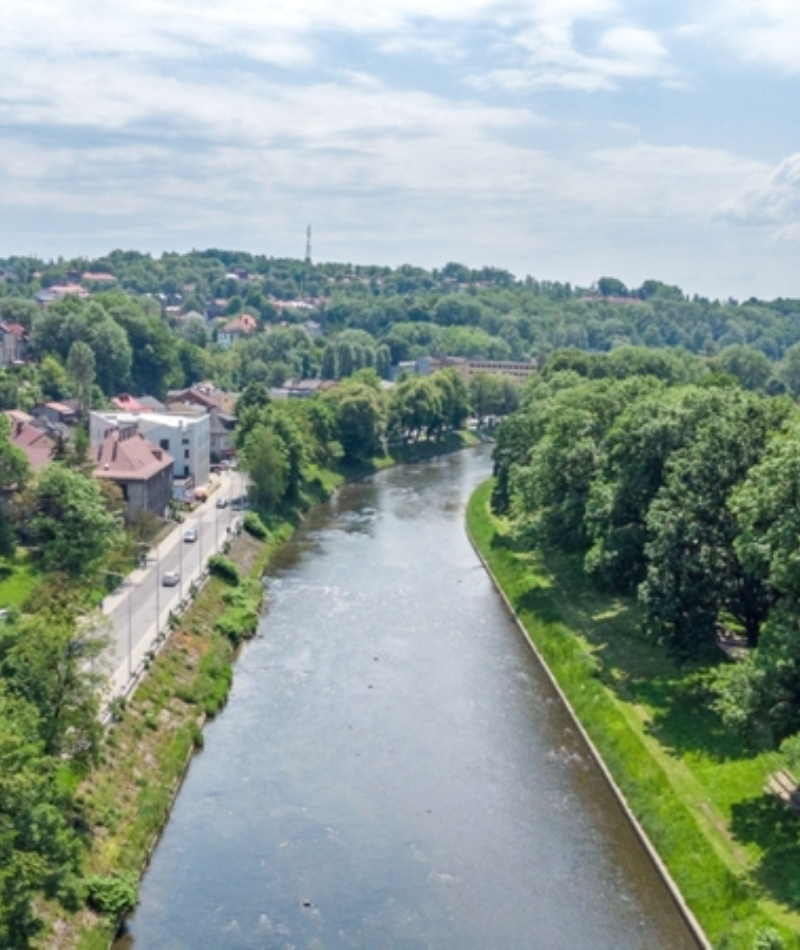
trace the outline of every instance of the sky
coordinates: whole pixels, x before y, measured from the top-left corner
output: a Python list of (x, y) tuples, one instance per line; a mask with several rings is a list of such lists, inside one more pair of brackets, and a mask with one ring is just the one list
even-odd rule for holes
[(217, 247), (302, 259), (310, 223), (313, 260), (438, 267), (450, 261), (507, 268), (517, 275), (589, 286), (602, 276), (615, 276), (632, 288), (651, 278), (678, 285), (690, 294), (736, 300), (800, 295), (800, 2), (792, 0), (240, 0), (3, 0), (0, 27), (0, 256), (31, 254), (46, 258), (101, 255), (117, 247), (157, 253)]

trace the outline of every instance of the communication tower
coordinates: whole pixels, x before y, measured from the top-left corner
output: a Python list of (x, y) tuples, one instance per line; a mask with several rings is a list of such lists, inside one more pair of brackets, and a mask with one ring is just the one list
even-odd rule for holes
[(307, 264), (311, 264), (312, 260), (312, 231), (310, 223), (307, 227), (306, 236), (306, 249), (305, 260)]

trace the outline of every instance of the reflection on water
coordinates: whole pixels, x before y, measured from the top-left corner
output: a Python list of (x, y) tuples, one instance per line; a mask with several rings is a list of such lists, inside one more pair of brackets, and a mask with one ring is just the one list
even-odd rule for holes
[(139, 948), (499, 948), (671, 948), (695, 946), (602, 780), (476, 559), (463, 533), (463, 503), (491, 467), (486, 449), (386, 473), (345, 489), (309, 516), (268, 577), (269, 608), (256, 639), (241, 654), (229, 707), (207, 730), (205, 750), (195, 761), (142, 887), (142, 900), (122, 945)]

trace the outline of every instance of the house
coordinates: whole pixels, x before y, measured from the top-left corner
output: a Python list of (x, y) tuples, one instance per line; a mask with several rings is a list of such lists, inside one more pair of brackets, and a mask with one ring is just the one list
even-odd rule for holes
[(171, 455), (145, 438), (138, 432), (135, 424), (109, 427), (102, 441), (91, 453), (96, 464), (93, 474), (95, 478), (111, 481), (120, 488), (129, 512), (140, 511), (149, 511), (160, 517), (165, 517), (172, 496), (174, 461)]
[(187, 389), (168, 392), (167, 403), (171, 411), (180, 411), (184, 408), (203, 408), (210, 416), (210, 450), (213, 459), (220, 460), (231, 457), (234, 453), (234, 434), (237, 422), (235, 411), (238, 394), (221, 390), (208, 383), (199, 383)]
[(146, 411), (146, 407), (129, 393), (122, 393), (111, 399), (112, 403), (121, 411), (134, 413)]
[(33, 416), (36, 418), (42, 418), (46, 420), (50, 423), (59, 423), (71, 426), (77, 424), (78, 420), (78, 413), (77, 406), (71, 403), (52, 401), (44, 404), (37, 404), (33, 409)]
[(6, 412), (11, 422), (10, 442), (24, 453), (33, 472), (37, 473), (51, 461), (58, 443), (58, 437), (45, 426), (36, 425), (31, 417), (23, 420), (14, 416), (24, 416), (24, 413)]
[(289, 378), (285, 381), (282, 387), (274, 388), (270, 390), (272, 396), (276, 399), (299, 398), (307, 398), (337, 386), (338, 382), (333, 380)]
[(35, 294), (33, 299), (43, 307), (68, 295), (73, 295), (86, 300), (90, 295), (88, 291), (82, 286), (76, 283), (70, 283), (61, 285), (54, 285)]
[(110, 429), (134, 426), (143, 437), (171, 456), (174, 461), (174, 479), (193, 478), (195, 487), (205, 486), (208, 482), (210, 471), (210, 420), (208, 414), (200, 408), (188, 408), (181, 412), (103, 412), (93, 411), (90, 415), (90, 442), (93, 450), (99, 448), (104, 442)]
[(29, 338), (26, 330), (21, 324), (0, 321), (0, 369), (24, 362), (27, 353)]
[(217, 341), (223, 349), (228, 349), (244, 336), (252, 333), (256, 331), (258, 327), (258, 321), (251, 315), (245, 313), (226, 323), (218, 332)]

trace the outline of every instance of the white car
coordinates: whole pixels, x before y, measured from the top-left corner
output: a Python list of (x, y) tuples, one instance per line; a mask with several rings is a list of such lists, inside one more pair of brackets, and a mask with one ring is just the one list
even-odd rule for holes
[(178, 585), (180, 581), (180, 574), (176, 571), (165, 571), (162, 576), (162, 586), (169, 587), (173, 587)]
[(196, 542), (198, 537), (197, 529), (192, 528), (185, 530), (183, 538), (185, 542)]

